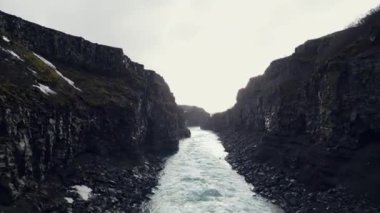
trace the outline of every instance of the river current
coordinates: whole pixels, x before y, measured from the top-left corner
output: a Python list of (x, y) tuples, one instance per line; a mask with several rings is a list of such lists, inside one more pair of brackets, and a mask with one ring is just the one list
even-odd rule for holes
[(143, 213), (149, 213), (229, 213), (280, 213), (282, 211), (271, 203), (252, 192), (252, 185), (248, 184), (241, 175), (234, 171), (225, 159), (226, 153), (218, 138), (214, 133), (196, 128), (190, 128), (192, 134), (191, 138), (185, 139), (180, 142), (179, 151), (167, 160), (165, 167), (162, 171), (158, 186), (150, 197), (150, 201), (143, 205)]

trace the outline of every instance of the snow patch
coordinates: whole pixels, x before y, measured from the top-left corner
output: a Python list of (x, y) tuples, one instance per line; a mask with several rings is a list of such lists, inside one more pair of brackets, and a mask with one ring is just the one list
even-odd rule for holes
[(2, 36), (2, 38), (5, 42), (9, 43), (10, 41), (6, 36)]
[(77, 185), (70, 187), (76, 190), (76, 191), (80, 196), (83, 200), (87, 201), (91, 196), (92, 189), (84, 185)]
[(51, 89), (49, 89), (51, 88), (47, 86), (42, 84), (38, 83), (38, 85), (34, 85), (32, 86), (38, 88), (41, 92), (47, 95), (52, 95), (50, 94), (54, 95), (57, 93)]
[(80, 88), (76, 87), (74, 82), (68, 78), (64, 76), (61, 72), (57, 70), (56, 66), (46, 59), (39, 55), (35, 53), (33, 53), (34, 55), (47, 65), (55, 70), (56, 73), (64, 80), (75, 89), (81, 92), (82, 90)]
[(14, 57), (15, 58), (23, 62), (25, 61), (17, 54), (13, 51), (11, 50), (6, 49), (2, 47), (0, 47), (1, 50), (8, 53)]
[(30, 68), (26, 68), (33, 73), (35, 75), (37, 75), (37, 72), (34, 70)]
[(72, 204), (74, 202), (73, 198), (69, 197), (64, 197), (64, 199), (68, 202), (66, 203)]
[(68, 78), (64, 76), (63, 75), (63, 74), (56, 69), (55, 68), (56, 73), (62, 78), (75, 89), (81, 92), (81, 89), (77, 87), (76, 87), (74, 82)]
[(33, 53), (35, 56), (43, 62), (50, 67), (54, 69), (56, 69), (56, 68), (51, 62), (39, 55), (35, 53)]

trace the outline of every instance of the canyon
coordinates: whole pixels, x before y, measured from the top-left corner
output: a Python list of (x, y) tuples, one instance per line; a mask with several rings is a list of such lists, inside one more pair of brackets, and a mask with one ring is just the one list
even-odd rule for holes
[(380, 112), (380, 11), (374, 10), (355, 25), (341, 31), (308, 41), (297, 47), (292, 55), (273, 61), (262, 75), (251, 78), (246, 86), (238, 92), (235, 105), (224, 112), (211, 114), (198, 107), (177, 104), (174, 96), (163, 77), (133, 61), (119, 48), (93, 43), (84, 39), (38, 25), (0, 11), (0, 212), (141, 212), (145, 206), (147, 212), (166, 212), (173, 208), (181, 212), (206, 211), (251, 211), (304, 213), (313, 212), (380, 212)]

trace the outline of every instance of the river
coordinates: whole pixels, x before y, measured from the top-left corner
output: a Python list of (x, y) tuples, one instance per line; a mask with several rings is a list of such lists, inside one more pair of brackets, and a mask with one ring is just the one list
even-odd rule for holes
[(252, 192), (252, 185), (248, 184), (241, 175), (234, 171), (225, 159), (226, 153), (218, 138), (214, 133), (196, 128), (190, 128), (192, 134), (191, 138), (185, 139), (180, 142), (179, 151), (167, 160), (165, 167), (162, 171), (158, 186), (150, 197), (150, 201), (143, 205), (143, 213), (225, 213), (229, 212), (234, 213), (278, 213), (282, 212), (280, 209), (261, 197)]

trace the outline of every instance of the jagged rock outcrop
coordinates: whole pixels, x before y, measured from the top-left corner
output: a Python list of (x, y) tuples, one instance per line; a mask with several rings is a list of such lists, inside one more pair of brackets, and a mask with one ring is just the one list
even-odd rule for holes
[[(380, 114), (378, 110), (380, 106), (380, 13), (376, 12), (359, 25), (318, 39), (308, 41), (295, 49), (293, 55), (272, 62), (264, 74), (250, 79), (246, 87), (240, 90), (234, 107), (225, 112), (213, 115), (206, 127), (218, 132), (230, 154), (229, 158), (234, 167), (252, 183), (258, 186), (257, 191), (276, 201), (289, 212), (304, 211), (316, 209), (316, 212), (364, 212), (366, 205), (353, 201), (357, 199), (363, 201), (365, 197), (372, 200), (376, 207), (380, 207), (379, 193), (380, 181)], [(344, 199), (342, 194), (352, 193), (356, 198)], [(307, 191), (300, 190), (296, 185), (306, 187)], [(328, 200), (336, 197), (336, 201)], [(368, 212), (378, 212), (373, 209)]]
[(180, 108), (183, 110), (184, 114), (185, 121), (187, 126), (191, 127), (192, 126), (202, 126), (206, 124), (206, 123), (210, 118), (210, 114), (203, 109), (199, 107), (194, 106), (180, 105)]
[[(110, 211), (128, 210), (132, 205), (136, 206), (146, 195), (157, 177), (161, 156), (178, 150), (178, 139), (189, 135), (184, 122), (182, 110), (176, 105), (174, 97), (164, 79), (153, 71), (145, 70), (143, 66), (131, 61), (120, 48), (109, 47), (92, 43), (81, 38), (72, 36), (37, 25), (0, 11), (0, 192), (0, 205), (16, 205), (18, 200), (22, 203), (34, 206), (35, 211), (53, 211), (45, 208), (50, 202), (51, 206), (66, 208), (71, 208), (62, 195), (55, 200), (46, 198), (63, 193), (72, 184), (86, 184), (95, 186), (98, 195), (94, 202), (106, 191), (109, 183), (94, 182), (93, 178), (101, 178), (123, 186), (129, 182), (130, 192), (124, 193), (121, 201), (109, 201), (110, 197), (106, 197), (104, 201), (97, 203), (111, 205)], [(125, 166), (118, 170), (117, 163), (106, 165), (113, 180), (108, 180), (103, 173), (106, 162), (111, 161), (116, 155), (126, 164), (136, 166)], [(130, 194), (141, 198), (131, 202)], [(17, 213), (26, 210), (18, 205)], [(95, 205), (99, 212), (107, 210)], [(83, 156), (94, 156), (85, 158), (87, 163), (83, 163)], [(74, 165), (71, 170), (67, 170), (67, 165)], [(61, 181), (51, 181), (55, 177)], [(52, 183), (59, 185), (55, 189)], [(93, 204), (85, 204), (88, 208)], [(87, 175), (79, 177), (82, 173)]]

